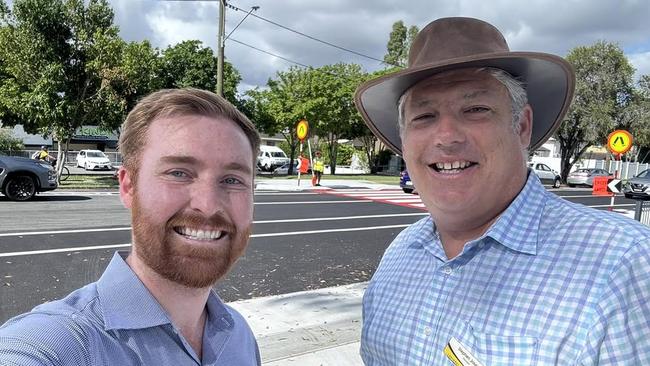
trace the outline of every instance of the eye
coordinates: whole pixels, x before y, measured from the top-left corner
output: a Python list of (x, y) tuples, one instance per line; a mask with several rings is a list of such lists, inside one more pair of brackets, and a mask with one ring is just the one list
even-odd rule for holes
[(175, 170), (168, 173), (168, 174), (176, 178), (183, 178), (188, 176), (188, 174), (182, 171)]
[(487, 107), (481, 106), (474, 106), (465, 110), (465, 113), (484, 113), (489, 111), (491, 110)]
[(223, 182), (230, 185), (238, 184), (242, 184), (244, 183), (240, 180), (236, 178), (232, 177), (228, 177), (223, 180)]

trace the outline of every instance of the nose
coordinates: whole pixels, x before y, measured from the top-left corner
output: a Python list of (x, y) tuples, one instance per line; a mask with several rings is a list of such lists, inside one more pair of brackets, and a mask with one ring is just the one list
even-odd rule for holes
[(219, 186), (218, 182), (210, 180), (204, 180), (193, 183), (192, 191), (191, 204), (190, 202), (191, 209), (202, 214), (208, 218), (217, 213), (223, 213), (227, 203), (227, 196)]
[(441, 113), (436, 121), (434, 130), (433, 131), (433, 141), (436, 147), (443, 149), (453, 148), (462, 145), (466, 140), (466, 136), (462, 128), (462, 121), (452, 113)]

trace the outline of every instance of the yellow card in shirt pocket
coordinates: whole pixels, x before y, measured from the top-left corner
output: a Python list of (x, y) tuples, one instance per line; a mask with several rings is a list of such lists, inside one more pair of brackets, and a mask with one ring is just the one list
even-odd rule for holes
[(455, 366), (484, 366), (471, 352), (470, 350), (461, 343), (453, 336), (449, 341), (444, 349), (444, 353)]
[(489, 366), (498, 365), (508, 366), (533, 365), (537, 362), (539, 342), (537, 337), (515, 335), (507, 330), (503, 330), (497, 334), (485, 333), (476, 329), (468, 322), (464, 322), (465, 324), (455, 336), (458, 341), (471, 352), (472, 356), (484, 364)]

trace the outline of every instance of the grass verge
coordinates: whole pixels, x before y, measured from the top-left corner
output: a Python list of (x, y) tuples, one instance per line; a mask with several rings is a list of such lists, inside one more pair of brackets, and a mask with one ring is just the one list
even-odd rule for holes
[(109, 175), (70, 175), (66, 181), (61, 182), (58, 189), (118, 189), (119, 187), (118, 181)]

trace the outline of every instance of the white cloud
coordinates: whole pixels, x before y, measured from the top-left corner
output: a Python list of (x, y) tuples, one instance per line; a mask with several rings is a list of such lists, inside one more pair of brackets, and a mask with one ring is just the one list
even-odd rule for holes
[[(353, 1), (340, 0), (320, 1), (289, 0), (281, 1), (246, 0), (231, 0), (230, 3), (246, 11), (256, 4), (261, 7), (255, 14), (315, 37), (381, 60), (386, 52), (386, 44), (393, 21), (402, 20), (409, 26), (416, 25), (421, 28), (434, 19), (447, 16), (474, 16), (490, 22), (502, 31), (513, 50), (550, 52), (563, 56), (576, 46), (592, 44), (599, 40), (615, 42), (628, 52), (631, 61), (640, 74), (649, 74), (648, 55), (650, 51), (650, 23), (646, 19), (650, 11), (650, 1), (631, 0), (609, 1), (574, 0), (535, 0), (527, 1), (495, 0), (488, 2), (477, 0), (438, 1), (422, 0), (399, 2), (393, 0)], [(127, 41), (149, 39), (153, 45), (162, 48), (187, 39), (199, 39), (212, 48), (216, 46), (218, 7), (217, 2), (111, 0), (122, 35)], [(253, 17), (249, 16), (231, 37), (240, 41), (304, 64), (316, 66), (339, 62), (356, 62), (371, 72), (381, 67), (380, 63), (324, 45)], [(226, 57), (240, 72), (243, 78), (240, 90), (247, 86), (262, 85), (278, 71), (288, 69), (292, 64), (232, 42), (226, 42)], [(226, 14), (226, 31), (230, 32), (246, 13), (229, 9)]]

